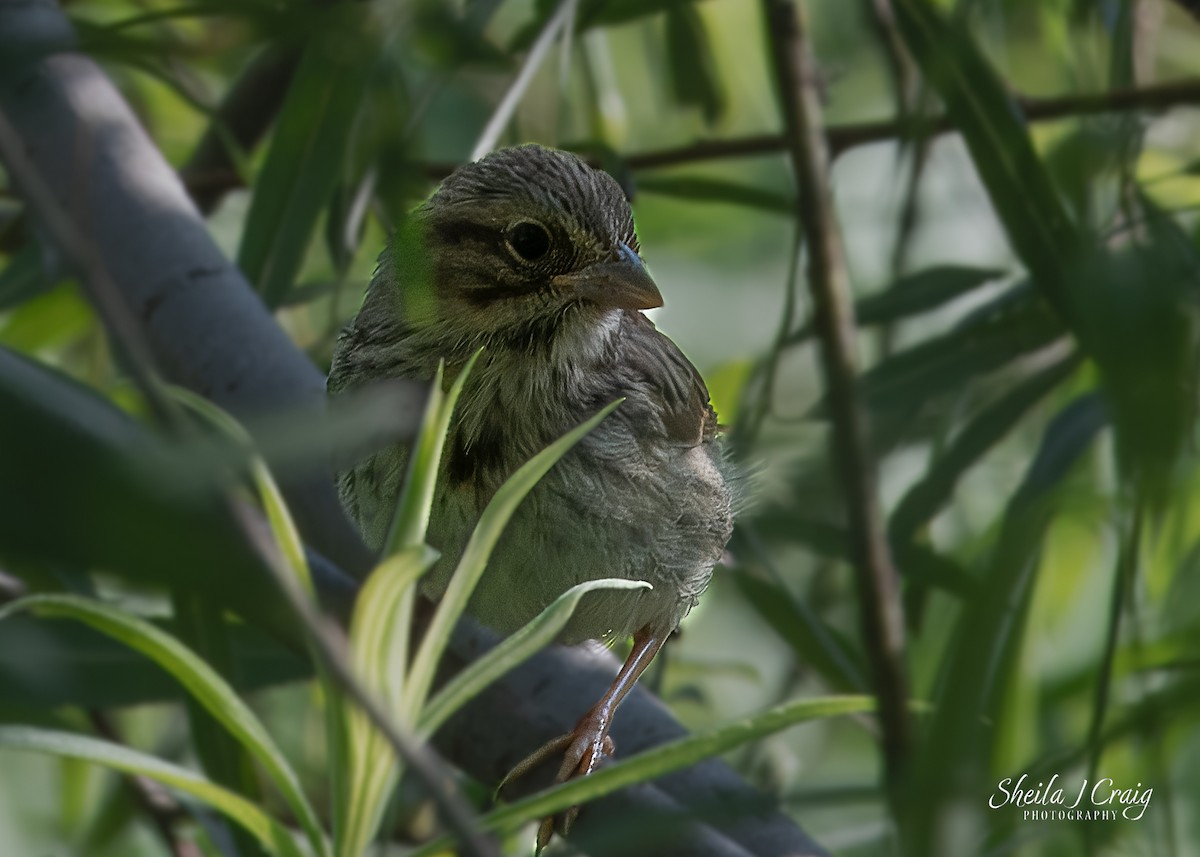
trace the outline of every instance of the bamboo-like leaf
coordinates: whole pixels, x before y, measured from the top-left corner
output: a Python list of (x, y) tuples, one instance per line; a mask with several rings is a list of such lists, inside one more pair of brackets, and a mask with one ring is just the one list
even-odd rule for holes
[(290, 514), (279, 488), (262, 457), (256, 451), (253, 439), (235, 418), (213, 403), (185, 389), (172, 387), (171, 394), (203, 417), (234, 443), (246, 457), (270, 527), (284, 561), (310, 597), (315, 597), (316, 591), (299, 532)]
[(1071, 317), (1069, 296), (1065, 293), (1070, 265), (1085, 246), (1083, 235), (1073, 224), (1034, 147), (1013, 98), (960, 21), (952, 21), (929, 0), (895, 0), (896, 22), (907, 46), (925, 76), (944, 101), (948, 115), (962, 135), (1007, 235), (1038, 289), (1067, 321)]
[(27, 610), (41, 616), (70, 618), (82, 622), (144, 654), (165, 669), (184, 686), (195, 700), (236, 739), (262, 766), (299, 821), (316, 854), (329, 855), (328, 846), (315, 812), (305, 796), (294, 772), (261, 723), (221, 677), (211, 667), (178, 641), (146, 621), (99, 602), (73, 596), (59, 595), (41, 595), (23, 598), (0, 610), (0, 620), (18, 611)]
[[(458, 374), (448, 393), (443, 393), (443, 367), (439, 367), (430, 391), (420, 433), (408, 458), (408, 469), (385, 550), (386, 559), (371, 574), (357, 600), (350, 630), (352, 660), (367, 686), (380, 695), (395, 716), (411, 718), (405, 696), (408, 655), (416, 580), (436, 561), (437, 554), (424, 543), (445, 441), (456, 404), (481, 350), (476, 352)], [(328, 723), (340, 787), (335, 793), (335, 846), (338, 857), (356, 857), (373, 839), (401, 770), (390, 747), (358, 709), (347, 703), (332, 703)]]
[(964, 473), (1021, 421), (1032, 407), (1067, 378), (1078, 366), (1078, 355), (1072, 354), (1060, 359), (1021, 383), (989, 407), (985, 408), (953, 439), (948, 448), (936, 458), (925, 477), (911, 487), (897, 506), (889, 523), (889, 534), (895, 541), (907, 541), (948, 502), (956, 485)]
[(773, 583), (742, 573), (735, 575), (735, 580), (744, 597), (775, 632), (793, 648), (799, 663), (815, 671), (830, 685), (830, 689), (843, 692), (865, 690), (867, 685), (861, 665), (851, 655), (851, 649), (814, 612)]
[(257, 627), (288, 639), (294, 628), (284, 619), (270, 581), (261, 572), (261, 563), (232, 520), (215, 479), (205, 483), (187, 469), (181, 456), (111, 403), (61, 373), (0, 348), (0, 447), (6, 451), (0, 458), (0, 541), (6, 552), (73, 567), (98, 568), (143, 583), (188, 587), (231, 609)]
[[(437, 559), (437, 552), (420, 544), (387, 558), (369, 577), (357, 599), (350, 630), (352, 663), (368, 688), (380, 694), (393, 714), (404, 710), (402, 697), (409, 637), (411, 633), (411, 595), (415, 583)], [(341, 857), (361, 854), (374, 837), (401, 769), (390, 746), (352, 701), (331, 699), (330, 705), (339, 707), (329, 731), (343, 730), (340, 740), (343, 790), (333, 795), (339, 821), (335, 828), (336, 853)]]
[[(281, 112), (267, 158), (257, 180), (238, 256), (239, 265), (270, 307), (282, 303), (299, 273), (321, 210), (326, 206), (340, 175), (353, 122), (368, 86), (373, 48), (360, 10), (344, 7), (329, 11), (328, 27), (316, 29), (297, 69)], [(356, 41), (360, 43), (359, 51), (352, 47)]]
[(726, 99), (716, 61), (703, 19), (693, 4), (675, 3), (666, 11), (666, 29), (665, 46), (671, 72), (672, 89), (677, 102), (683, 105), (699, 107), (706, 121), (710, 126), (716, 123), (725, 112)]
[(8, 258), (7, 262), (0, 272), (0, 311), (9, 309), (31, 298), (49, 291), (53, 284), (43, 269), (41, 249), (36, 242), (30, 241), (23, 249)]
[(856, 320), (862, 325), (885, 323), (929, 311), (947, 303), (990, 282), (994, 282), (1004, 276), (1005, 272), (999, 269), (954, 265), (936, 265), (898, 278), (886, 289), (861, 299), (856, 306)]
[(482, 351), (475, 352), (458, 374), (448, 393), (443, 394), (442, 389), (444, 367), (440, 366), (432, 385), (420, 435), (410, 455), (408, 469), (384, 555), (423, 544), (431, 512), (442, 453), (455, 407), (467, 380)]
[(73, 733), (23, 726), (0, 726), (0, 747), (11, 750), (35, 752), (86, 761), (129, 774), (144, 776), (198, 800), (214, 808), (249, 832), (266, 851), (275, 857), (306, 857), (286, 827), (273, 819), (252, 802), (188, 770), (124, 746)]
[(498, 490), (483, 512), (463, 552), (458, 565), (440, 602), (415, 658), (406, 684), (405, 695), (409, 716), (415, 719), (424, 705), (437, 665), (447, 644), (454, 625), (465, 611), (469, 599), (485, 569), (492, 550), (517, 507), (542, 476), (567, 452), (620, 405), (623, 399), (619, 399), (602, 409), (595, 415), (553, 443), (522, 466)]
[[(496, 810), (480, 819), (481, 828), (503, 835), (511, 834), (530, 821), (550, 816), (569, 807), (591, 801), (630, 785), (649, 781), (801, 723), (828, 717), (871, 712), (875, 707), (874, 699), (866, 696), (844, 696), (793, 701), (704, 734), (690, 736), (646, 751), (606, 766), (585, 777), (572, 780)], [(453, 844), (449, 838), (440, 838), (413, 853), (410, 857), (432, 857), (446, 852)]]
[(568, 622), (583, 596), (593, 590), (648, 589), (652, 588), (648, 582), (615, 578), (586, 581), (570, 588), (542, 611), (538, 616), (460, 672), (435, 695), (422, 710), (419, 721), (419, 733), (430, 736), (456, 711), (485, 688), (553, 641)]
[[(46, 710), (70, 706), (89, 708), (112, 708), (180, 700), (185, 692), (171, 676), (143, 656), (84, 625), (42, 622), (34, 617), (18, 615), (0, 623), (0, 707), (13, 705)], [(301, 658), (252, 626), (239, 622), (228, 627), (235, 663), (235, 689), (242, 693), (311, 677), (311, 667)], [(168, 634), (174, 633), (173, 624), (167, 621), (160, 624)]]
[(941, 690), (925, 735), (936, 741), (940, 752), (922, 754), (917, 761), (909, 799), (904, 809), (907, 853), (933, 854), (938, 819), (955, 796), (984, 788), (991, 747), (990, 734), (1003, 734), (1000, 708), (1004, 693), (1012, 679), (1045, 533), (1056, 513), (1053, 492), (1108, 421), (1103, 407), (1096, 394), (1088, 394), (1064, 409), (1046, 430), (1039, 452), (1006, 510), (996, 548), (980, 578), (980, 592), (966, 604), (956, 624), (938, 684)]
[(863, 394), (872, 412), (909, 408), (916, 402), (927, 401), (937, 395), (960, 391), (973, 378), (1010, 364), (1018, 357), (1046, 346), (1063, 334), (1062, 326), (1041, 304), (1031, 302), (991, 316), (981, 316), (966, 320), (962, 325), (947, 333), (930, 338), (885, 360), (865, 373), (862, 378)]
[[(889, 323), (936, 309), (954, 299), (1003, 276), (1005, 272), (1001, 270), (954, 265), (938, 265), (900, 277), (879, 293), (870, 295), (855, 303), (855, 319), (860, 327)], [(813, 332), (811, 324), (806, 324), (786, 339), (784, 344), (793, 345), (809, 340)]]

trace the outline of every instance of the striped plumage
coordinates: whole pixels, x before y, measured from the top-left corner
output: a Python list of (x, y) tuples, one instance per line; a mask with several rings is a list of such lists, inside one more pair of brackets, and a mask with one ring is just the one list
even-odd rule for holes
[[(650, 581), (653, 591), (596, 592), (587, 597), (563, 638), (575, 640), (625, 634), (646, 627), (669, 634), (702, 592), (731, 532), (731, 502), (713, 413), (703, 381), (684, 355), (639, 312), (625, 306), (620, 283), (594, 295), (567, 282), (581, 271), (641, 263), (622, 257), (621, 245), (637, 251), (630, 209), (616, 181), (568, 154), (530, 146), (504, 150), (457, 170), (414, 215), (383, 256), (360, 313), (339, 339), (328, 387), (333, 394), (388, 377), (431, 379), (441, 358), (452, 376), (481, 344), (486, 348), (468, 381), (448, 438), (429, 536), (444, 556), (426, 584), (431, 595), (440, 593), (481, 509), (506, 477), (538, 451), (618, 397), (626, 401), (550, 471), (522, 505), (498, 545), (469, 609), (483, 622), (505, 633), (523, 625), (569, 586), (587, 579), (617, 576)], [(406, 451), (398, 446), (378, 452), (340, 476), (342, 498), (373, 547), (382, 543), (403, 475)], [(550, 237), (549, 248), (535, 260), (525, 260), (507, 244), (517, 224), (539, 224)]]

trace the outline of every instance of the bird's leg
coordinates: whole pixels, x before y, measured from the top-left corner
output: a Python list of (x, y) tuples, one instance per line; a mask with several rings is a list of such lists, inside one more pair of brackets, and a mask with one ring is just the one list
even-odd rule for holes
[[(601, 698), (577, 723), (572, 732), (552, 740), (516, 765), (503, 780), (499, 788), (527, 774), (549, 759), (561, 753), (564, 757), (554, 782), (559, 783), (589, 774), (614, 753), (615, 746), (609, 734), (613, 717), (619, 705), (662, 647), (667, 635), (644, 628), (634, 634), (634, 645), (611, 686)], [(539, 830), (537, 846), (539, 851), (548, 843), (554, 831), (555, 818), (548, 818), (543, 821)], [(572, 807), (563, 815), (562, 830), (568, 832), (579, 812), (579, 807)]]

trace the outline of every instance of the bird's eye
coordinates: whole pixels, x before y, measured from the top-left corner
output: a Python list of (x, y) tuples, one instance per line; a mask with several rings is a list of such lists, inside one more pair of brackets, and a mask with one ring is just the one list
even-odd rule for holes
[(551, 239), (546, 229), (540, 225), (532, 222), (520, 222), (511, 227), (508, 231), (506, 237), (507, 244), (513, 253), (521, 259), (528, 262), (536, 261), (546, 255), (550, 248)]

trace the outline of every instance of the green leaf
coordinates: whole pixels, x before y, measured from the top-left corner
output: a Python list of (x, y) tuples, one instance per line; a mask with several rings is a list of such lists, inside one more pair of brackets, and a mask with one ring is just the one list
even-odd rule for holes
[[(858, 300), (855, 306), (855, 318), (860, 327), (891, 323), (938, 308), (960, 296), (1004, 276), (1001, 270), (942, 264), (900, 277), (882, 291)], [(785, 340), (785, 345), (795, 345), (810, 339), (813, 333), (812, 324), (806, 324)]]
[(214, 808), (249, 832), (267, 852), (278, 857), (305, 857), (304, 853), (296, 844), (287, 828), (270, 817), (250, 801), (188, 770), (120, 745), (72, 733), (22, 726), (0, 726), (0, 747), (12, 750), (35, 752), (86, 761), (129, 774), (144, 776), (200, 801)]
[(440, 601), (416, 655), (405, 688), (405, 696), (410, 719), (416, 720), (424, 706), (436, 669), (454, 626), (465, 610), (470, 597), (485, 569), (492, 550), (519, 504), (542, 477), (554, 464), (624, 401), (620, 399), (603, 408), (595, 415), (550, 445), (519, 468), (497, 491), (483, 512), (464, 549), (457, 567)]
[(411, 453), (407, 472), (384, 554), (423, 545), (432, 507), (443, 449), (455, 407), (471, 371), (482, 352), (479, 348), (458, 373), (448, 393), (442, 392), (444, 366), (440, 366), (432, 384), (420, 435)]
[(1148, 218), (1137, 239), (1118, 251), (1098, 255), (1079, 268), (1072, 288), (1081, 296), (1077, 314), (1079, 335), (1100, 368), (1105, 394), (1111, 406), (1116, 433), (1118, 462), (1123, 476), (1136, 481), (1154, 507), (1166, 502), (1176, 465), (1194, 444), (1197, 397), (1197, 366), (1200, 362), (1200, 253), (1174, 221), (1147, 201), (1142, 201)]
[(264, 460), (257, 452), (253, 438), (235, 418), (215, 404), (182, 388), (172, 387), (171, 394), (203, 417), (227, 438), (232, 441), (246, 458), (270, 527), (283, 559), (309, 597), (316, 597), (316, 591), (300, 535), (280, 490)]
[(960, 478), (1025, 417), (1029, 410), (1063, 382), (1079, 365), (1078, 355), (1073, 354), (1062, 358), (1025, 380), (991, 405), (981, 410), (934, 460), (925, 476), (910, 488), (894, 510), (889, 523), (889, 533), (894, 542), (904, 542), (913, 538), (918, 529), (928, 523), (950, 500)]
[(0, 348), (0, 454), (0, 553), (8, 562), (26, 557), (70, 567), (99, 568), (146, 584), (190, 587), (284, 640), (295, 639), (295, 630), (278, 603), (273, 585), (230, 515), (219, 473), (196, 474), (187, 459), (105, 399), (65, 375)]
[(706, 121), (710, 126), (716, 123), (725, 112), (726, 100), (715, 58), (702, 17), (693, 4), (675, 3), (668, 8), (666, 16), (665, 46), (671, 74), (672, 89), (677, 102), (683, 105), (699, 107)]
[(570, 588), (542, 611), (538, 616), (460, 672), (437, 693), (422, 710), (419, 722), (419, 732), (431, 737), (445, 720), (484, 689), (554, 640), (569, 621), (579, 602), (586, 593), (596, 590), (607, 589), (611, 590), (652, 588), (648, 582), (615, 578), (586, 581)]
[(781, 586), (745, 573), (738, 573), (734, 578), (744, 597), (767, 623), (794, 650), (798, 662), (815, 670), (836, 691), (862, 691), (868, 688), (861, 665), (835, 631), (801, 601), (795, 598)]
[[(751, 527), (757, 540), (760, 535), (764, 542), (801, 545), (820, 557), (847, 562), (851, 560), (850, 538), (844, 526), (799, 517), (793, 511), (769, 506), (739, 527), (746, 533)], [(899, 569), (911, 581), (939, 588), (949, 593), (964, 595), (973, 591), (974, 583), (955, 562), (923, 545), (904, 545), (906, 562)], [(766, 554), (755, 547), (758, 557), (766, 562)]]
[[(704, 734), (690, 736), (646, 751), (603, 767), (585, 777), (572, 780), (491, 812), (480, 820), (481, 828), (502, 835), (513, 834), (527, 823), (604, 796), (627, 786), (652, 780), (801, 723), (828, 717), (871, 712), (875, 706), (874, 700), (865, 696), (843, 696), (793, 701)], [(433, 857), (451, 847), (454, 842), (444, 836), (413, 853), (410, 857)]]
[[(682, 4), (692, 4), (700, 0), (582, 0), (576, 13), (575, 33), (581, 33), (593, 27), (623, 24), (666, 12)], [(534, 40), (552, 15), (557, 5), (553, 0), (538, 0), (534, 19), (518, 31), (510, 46), (511, 51), (525, 50)]]
[[(144, 657), (84, 625), (42, 622), (32, 617), (16, 615), (0, 624), (0, 705), (19, 704), (47, 709), (69, 706), (104, 709), (180, 700), (184, 692), (169, 674)], [(310, 664), (256, 629), (243, 623), (232, 623), (227, 629), (234, 658), (234, 687), (240, 694), (309, 678), (313, 674)], [(162, 622), (161, 626), (166, 634), (175, 633), (172, 622)]]
[[(407, 666), (408, 641), (411, 634), (411, 596), (416, 582), (438, 558), (435, 550), (419, 544), (386, 558), (370, 575), (356, 601), (350, 628), (352, 664), (367, 688), (378, 694), (393, 714), (406, 711), (402, 694)], [(389, 797), (399, 777), (401, 769), (390, 745), (351, 700), (331, 700), (330, 705), (339, 708), (329, 726), (339, 743), (341, 791), (334, 793), (336, 853), (344, 857), (361, 854), (374, 838), (382, 820)]]
[(900, 33), (927, 80), (938, 92), (955, 127), (960, 131), (1004, 229), (1037, 288), (1065, 319), (1071, 319), (1071, 302), (1064, 289), (1072, 261), (1087, 245), (1083, 235), (1073, 224), (1030, 139), (1018, 107), (1003, 80), (995, 73), (961, 21), (952, 21), (929, 0), (896, 0), (894, 6)]
[(856, 320), (862, 325), (887, 323), (935, 309), (971, 291), (1005, 276), (1005, 272), (999, 269), (954, 265), (936, 265), (898, 278), (886, 289), (860, 300), (856, 307)]
[(148, 622), (98, 602), (72, 596), (43, 595), (24, 598), (0, 610), (0, 620), (20, 610), (28, 610), (40, 616), (71, 618), (84, 623), (151, 658), (181, 683), (196, 701), (240, 743), (261, 765), (300, 822), (316, 854), (325, 856), (330, 853), (317, 817), (302, 790), (295, 774), (260, 722), (229, 686), (211, 667), (183, 645)]
[[(264, 803), (262, 785), (255, 773), (251, 757), (247, 750), (195, 696), (194, 692), (186, 695), (184, 700), (191, 745), (206, 777), (217, 784), (230, 789), (259, 804)], [(178, 642), (188, 649), (222, 681), (232, 673), (232, 654), (221, 609), (195, 594), (180, 590), (170, 593), (172, 610), (179, 629)], [(266, 857), (266, 853), (250, 834), (235, 826), (229, 833), (239, 857)], [(170, 672), (170, 665), (162, 664)]]
[[(1045, 534), (1058, 511), (1054, 492), (1108, 421), (1102, 403), (1094, 393), (1075, 400), (1056, 417), (1045, 432), (1040, 449), (1008, 505), (994, 550), (980, 576), (979, 592), (966, 603), (956, 623), (937, 685), (940, 689), (925, 735), (927, 741), (936, 741), (938, 752), (917, 755), (909, 796), (904, 806), (906, 853), (934, 854), (939, 819), (962, 794), (987, 793), (990, 756), (996, 735), (1004, 735), (1003, 699), (1013, 680)], [(965, 814), (962, 821), (970, 830), (971, 817)]]
[[(353, 661), (366, 686), (381, 697), (392, 713), (410, 723), (415, 716), (405, 697), (416, 581), (431, 567), (438, 554), (424, 543), (444, 447), (454, 409), (481, 349), (459, 370), (448, 393), (443, 393), (444, 366), (440, 366), (431, 386), (420, 433), (409, 456), (408, 467), (384, 553), (387, 558), (370, 574), (356, 602), (349, 635)], [(335, 751), (335, 764), (340, 785), (334, 799), (336, 854), (356, 855), (369, 845), (380, 825), (390, 795), (400, 775), (400, 765), (391, 748), (358, 708), (344, 700), (330, 707), (327, 726)]]
[(61, 346), (82, 336), (93, 325), (94, 315), (90, 306), (75, 287), (65, 283), (56, 288), (31, 295), (8, 313), (6, 318), (0, 320), (0, 344), (24, 353), (32, 353)]
[(8, 262), (0, 273), (0, 311), (9, 309), (23, 303), (27, 300), (50, 291), (53, 284), (43, 270), (42, 250), (37, 242), (29, 241), (20, 251), (9, 257)]
[(352, 125), (366, 91), (376, 50), (375, 41), (367, 29), (367, 15), (353, 4), (328, 10), (328, 26), (315, 31), (292, 80), (263, 168), (256, 182), (237, 262), (269, 306), (277, 306), (285, 300), (302, 266), (320, 212), (326, 206), (341, 174)]
[(873, 414), (890, 410), (909, 410), (917, 403), (927, 403), (936, 396), (960, 392), (974, 377), (997, 370), (1013, 362), (1022, 355), (1043, 348), (1064, 334), (1061, 325), (1038, 301), (1023, 301), (999, 311), (977, 314), (950, 332), (929, 338), (910, 348), (891, 356), (862, 375), (863, 396)]

